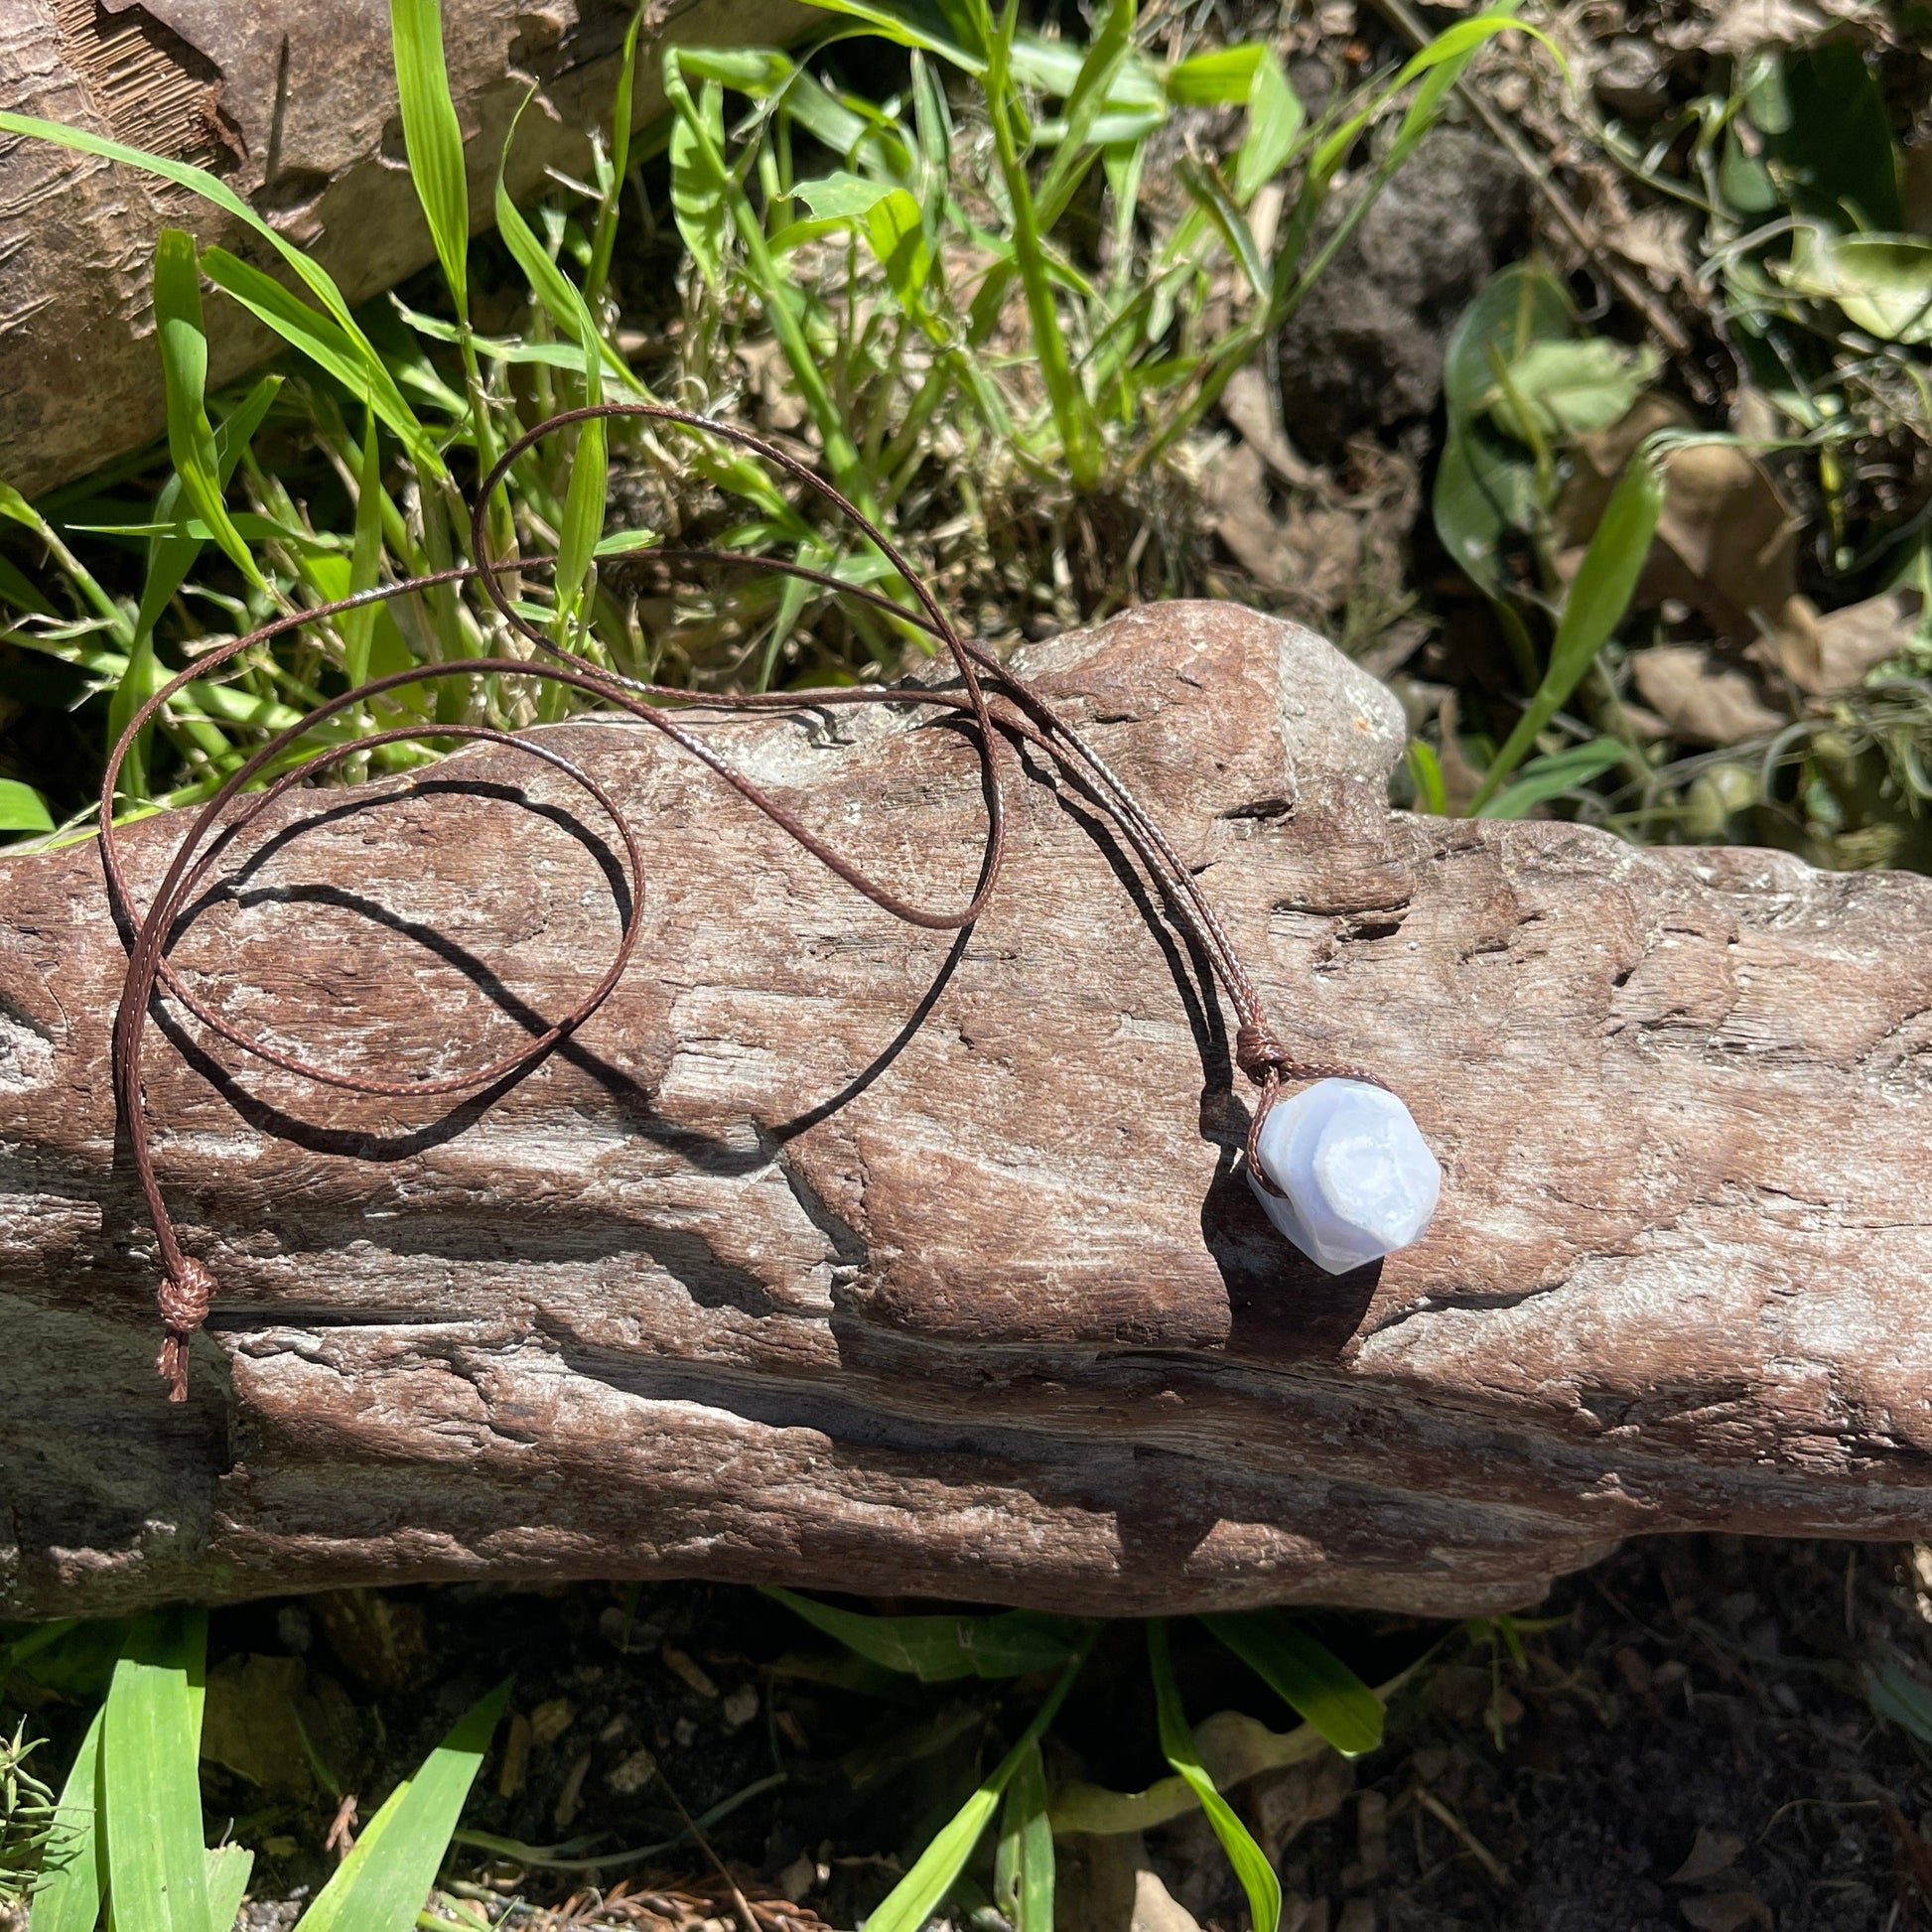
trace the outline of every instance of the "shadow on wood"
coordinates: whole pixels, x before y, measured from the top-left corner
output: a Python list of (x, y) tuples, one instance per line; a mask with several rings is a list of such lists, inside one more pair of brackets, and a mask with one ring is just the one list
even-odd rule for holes
[[(365, 1582), (687, 1575), (1131, 1613), (1295, 1599), (1461, 1614), (1521, 1604), (1630, 1532), (1682, 1529), (1881, 1537), (1929, 1530), (1931, 881), (1820, 874), (1762, 851), (1636, 851), (1587, 828), (1394, 816), (1383, 787), (1403, 735), (1392, 699), (1309, 631), (1224, 605), (1146, 609), (1025, 653), (1025, 666), (1140, 792), (1205, 882), (1298, 1048), (1375, 1065), (1405, 1094), (1446, 1168), (1445, 1199), (1424, 1242), (1357, 1276), (1322, 1277), (1275, 1237), (1233, 1165), (1246, 1127), (1218, 1005), (1104, 826), (1036, 764), (1014, 772), (1011, 870), (993, 909), (962, 942), (907, 929), (861, 899), (656, 736), (596, 720), (547, 729), (648, 827), (651, 864), (640, 959), (603, 1014), (525, 1078), (451, 1110), (314, 1089), (186, 1038), (150, 1051), (159, 1161), (188, 1241), (222, 1285), (185, 1409), (155, 1379), (152, 1242), (116, 1152), (105, 1055), (122, 963), (90, 848), (0, 862), (0, 1615), (52, 1615)], [(342, 1066), (455, 1070), (559, 1011), (601, 966), (621, 914), (609, 855), (561, 781), (475, 752), (419, 780), (287, 799), (247, 834), (181, 936), (175, 962), (225, 1017)], [(733, 757), (903, 892), (938, 903), (971, 888), (980, 820), (973, 758), (952, 728), (878, 714), (714, 724)], [(136, 880), (152, 883), (172, 830), (153, 822), (127, 835)]]

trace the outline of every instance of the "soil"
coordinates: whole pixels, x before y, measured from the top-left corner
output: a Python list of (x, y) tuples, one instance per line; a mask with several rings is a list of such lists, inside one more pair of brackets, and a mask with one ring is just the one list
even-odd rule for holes
[[(1352, 1764), (1332, 1756), (1241, 1786), (1235, 1803), (1281, 1863), (1289, 1932), (1867, 1932), (1920, 1922), (1932, 1873), (1932, 1740), (1873, 1715), (1871, 1674), (1932, 1664), (1928, 1554), (1910, 1548), (1693, 1538), (1646, 1541), (1560, 1587), (1523, 1634), (1520, 1665), (1490, 1629), (1335, 1614), (1318, 1633), (1369, 1676), (1421, 1664), (1391, 1703), (1389, 1740)], [(273, 1601), (216, 1612), (211, 1621), (204, 1799), (210, 1827), (258, 1850), (250, 1927), (287, 1928), (336, 1861), (325, 1845), (349, 1793), (363, 1819), (470, 1704), (509, 1675), (510, 1705), (465, 1814), (465, 1829), (598, 1864), (585, 1871), (463, 1846), (449, 1867), (476, 1908), (504, 1925), (598, 1925), (722, 1926), (734, 1913), (721, 1863), (766, 1927), (858, 1924), (1026, 1722), (1043, 1682), (921, 1685), (857, 1663), (776, 1603), (746, 1588), (678, 1585), (519, 1591), (462, 1587)], [(1205, 1932), (1243, 1928), (1241, 1894), (1198, 1813), (1138, 1840), (1062, 1840), (1058, 1922), (1073, 1932), (1130, 1932), (1121, 1872), (1144, 1863)], [(1048, 1775), (1138, 1790), (1163, 1775), (1140, 1628), (1109, 1625), (1048, 1742)], [(1190, 1718), (1233, 1707), (1286, 1730), (1293, 1716), (1196, 1624), (1174, 1628), (1177, 1674)], [(64, 1757), (97, 1693), (83, 1652), (59, 1690), (12, 1682)], [(998, 1932), (984, 1909), (959, 1931)], [(1134, 1928), (1156, 1932), (1144, 1892)]]

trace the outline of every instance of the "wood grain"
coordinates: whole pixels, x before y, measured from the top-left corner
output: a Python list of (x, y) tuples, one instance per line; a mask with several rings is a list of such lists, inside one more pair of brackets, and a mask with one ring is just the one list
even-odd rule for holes
[[(1462, 1614), (1520, 1604), (1632, 1532), (1683, 1529), (1883, 1537), (1932, 1529), (1932, 881), (1821, 874), (1764, 851), (1640, 851), (1571, 824), (1443, 821), (1388, 812), (1384, 781), (1403, 735), (1391, 698), (1309, 631), (1226, 605), (1155, 607), (1025, 655), (1198, 866), (1291, 1040), (1385, 1072), (1445, 1163), (1445, 1199), (1426, 1240), (1374, 1269), (1324, 1278), (1276, 1238), (1235, 1169), (1247, 1102), (1232, 1096), (1223, 1014), (1104, 823), (1034, 760), (1012, 759), (1012, 867), (993, 909), (957, 947), (878, 913), (649, 733), (603, 721), (548, 729), (649, 825), (644, 950), (609, 1007), (569, 1045), (501, 1093), (442, 1111), (308, 1089), (183, 1035), (149, 1049), (159, 1156), (187, 1240), (222, 1286), (182, 1409), (153, 1376), (152, 1246), (115, 1144), (104, 1054), (123, 956), (88, 848), (0, 866), (0, 1615), (73, 1613), (370, 1581), (685, 1575), (1128, 1612), (1298, 1599)], [(567, 785), (527, 759), (465, 755), (418, 781), (303, 795), (245, 838), (174, 953), (229, 1018), (347, 1064), (450, 1069), (534, 1025), (597, 972), (620, 919), (612, 858)], [(854, 713), (714, 728), (805, 816), (929, 903), (970, 889), (980, 827), (973, 758), (953, 727)], [(175, 829), (155, 821), (128, 835), (138, 877), (153, 878)]]

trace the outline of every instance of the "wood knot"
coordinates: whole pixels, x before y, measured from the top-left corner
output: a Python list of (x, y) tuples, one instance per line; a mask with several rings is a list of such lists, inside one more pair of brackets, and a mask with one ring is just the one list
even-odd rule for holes
[(157, 1371), (170, 1385), (169, 1401), (179, 1403), (187, 1400), (187, 1363), (189, 1342), (194, 1332), (202, 1326), (210, 1309), (217, 1285), (211, 1271), (193, 1257), (182, 1257), (177, 1267), (163, 1278), (155, 1296), (166, 1333), (157, 1360)]

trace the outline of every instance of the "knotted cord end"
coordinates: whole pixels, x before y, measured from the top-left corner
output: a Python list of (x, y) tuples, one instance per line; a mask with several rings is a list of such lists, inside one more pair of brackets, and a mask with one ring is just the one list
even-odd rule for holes
[(202, 1326), (209, 1311), (217, 1287), (212, 1273), (201, 1262), (185, 1255), (157, 1288), (156, 1300), (166, 1333), (157, 1359), (157, 1371), (170, 1385), (169, 1401), (179, 1403), (187, 1400), (187, 1368), (189, 1344), (194, 1332)]
[(1235, 1036), (1234, 1055), (1237, 1066), (1255, 1085), (1266, 1087), (1272, 1081), (1279, 1081), (1290, 1062), (1290, 1055), (1266, 1026), (1256, 1021), (1240, 1025)]

